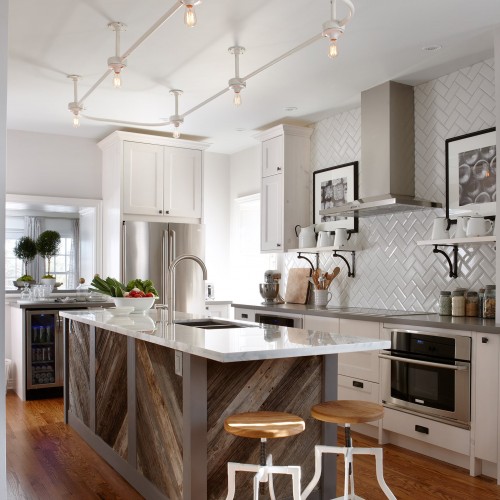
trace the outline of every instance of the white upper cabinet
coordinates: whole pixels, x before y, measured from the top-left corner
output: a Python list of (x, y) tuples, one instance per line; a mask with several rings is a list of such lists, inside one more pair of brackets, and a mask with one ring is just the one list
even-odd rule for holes
[(284, 139), (282, 135), (267, 140), (262, 143), (262, 177), (278, 174), (283, 172), (284, 162)]
[(131, 142), (126, 141), (124, 145), (123, 211), (128, 214), (201, 218), (202, 194), (202, 151), (196, 150)]
[(295, 225), (306, 226), (310, 225), (310, 137), (313, 131), (311, 128), (286, 125), (278, 125), (256, 136), (262, 142), (261, 169), (261, 252), (285, 252), (298, 246), (295, 231)]

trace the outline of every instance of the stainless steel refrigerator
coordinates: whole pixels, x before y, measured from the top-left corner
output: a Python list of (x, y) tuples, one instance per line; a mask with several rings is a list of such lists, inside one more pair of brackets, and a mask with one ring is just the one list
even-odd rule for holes
[[(126, 285), (131, 279), (151, 279), (160, 295), (159, 303), (166, 304), (168, 287), (168, 266), (175, 258), (185, 254), (195, 255), (204, 260), (205, 239), (204, 226), (199, 224), (124, 221), (122, 225), (123, 250), (122, 261), (122, 274), (121, 279)], [(196, 262), (185, 260), (178, 263), (175, 270), (175, 309), (181, 312), (204, 313), (205, 288), (202, 271)]]

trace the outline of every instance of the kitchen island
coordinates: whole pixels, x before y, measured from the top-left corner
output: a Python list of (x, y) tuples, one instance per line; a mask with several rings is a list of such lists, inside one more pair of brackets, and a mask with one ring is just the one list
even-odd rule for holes
[[(306, 422), (306, 431), (296, 437), (271, 441), (269, 448), (276, 463), (302, 465), (302, 482), (305, 486), (312, 476), (314, 465), (314, 445), (320, 443), (331, 444), (336, 441), (336, 426), (325, 426), (309, 417), (310, 407), (323, 400), (337, 398), (337, 354), (387, 348), (390, 342), (300, 329), (259, 325), (243, 322), (199, 329), (189, 322), (201, 317), (176, 312), (175, 320), (187, 323), (167, 325), (166, 310), (150, 311), (144, 315), (113, 317), (107, 310), (97, 311), (65, 311), (60, 313), (65, 319), (65, 419), (71, 426), (145, 497), (196, 500), (225, 498), (227, 485), (227, 461), (258, 463), (259, 442), (228, 435), (223, 428), (223, 420), (233, 413), (261, 410), (287, 411), (301, 416)], [(335, 473), (324, 474), (319, 498), (335, 497)], [(237, 482), (238, 499), (252, 498), (250, 475), (242, 475)], [(292, 497), (289, 478), (277, 477), (275, 483), (279, 498)], [(335, 457), (330, 456), (326, 466), (335, 469)]]

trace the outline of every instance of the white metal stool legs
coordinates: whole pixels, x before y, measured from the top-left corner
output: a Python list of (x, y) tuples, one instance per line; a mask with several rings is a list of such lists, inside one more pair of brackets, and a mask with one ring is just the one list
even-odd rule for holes
[(268, 455), (265, 465), (244, 464), (228, 462), (228, 492), (226, 500), (230, 500), (234, 499), (235, 493), (235, 477), (237, 471), (244, 472), (251, 472), (255, 473), (253, 481), (253, 496), (254, 500), (258, 500), (259, 496), (259, 484), (269, 482), (270, 495), (272, 500), (276, 500), (273, 485), (273, 474), (287, 474), (292, 476), (293, 500), (300, 500), (300, 493), (301, 471), (300, 466), (280, 466), (272, 465), (272, 456)]
[(383, 452), (382, 448), (339, 447), (321, 445), (315, 446), (315, 472), (313, 478), (301, 494), (301, 500), (306, 500), (319, 481), (321, 476), (322, 462), (322, 453), (328, 453), (343, 454), (345, 457), (344, 496), (337, 498), (348, 500), (362, 500), (361, 497), (355, 495), (353, 487), (354, 483), (353, 472), (351, 475), (351, 494), (349, 494), (349, 463), (352, 467), (353, 454), (375, 455), (376, 465), (376, 475), (378, 483), (389, 500), (396, 500), (396, 498), (386, 483), (383, 476)]

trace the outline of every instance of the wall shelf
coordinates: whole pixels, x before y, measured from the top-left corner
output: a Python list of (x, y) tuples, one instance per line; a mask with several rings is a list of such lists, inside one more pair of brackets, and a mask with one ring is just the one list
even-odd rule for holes
[[(294, 252), (298, 253), (298, 258), (306, 260), (310, 265), (312, 270), (318, 267), (319, 263), (319, 253), (332, 252), (332, 257), (337, 257), (344, 261), (348, 269), (348, 277), (355, 277), (355, 250), (347, 248), (338, 249), (332, 246), (327, 247), (320, 247), (304, 248), (290, 249), (289, 252)], [(311, 254), (316, 255), (316, 266), (312, 263), (310, 259), (301, 254)], [(351, 253), (351, 264), (342, 254), (343, 253)]]
[[(482, 236), (480, 237), (475, 237), (455, 238), (436, 240), (429, 240), (417, 241), (417, 246), (434, 246), (433, 253), (440, 254), (444, 256), (447, 261), (449, 268), (449, 276), (452, 278), (458, 278), (458, 246), (477, 245), (488, 243), (496, 243), (496, 236)], [(452, 247), (452, 255), (453, 261), (445, 251), (438, 248), (439, 247)]]

